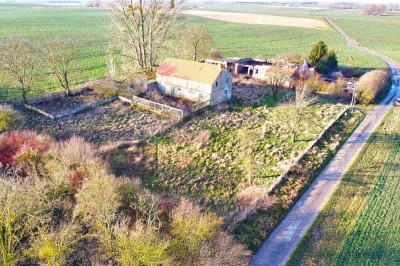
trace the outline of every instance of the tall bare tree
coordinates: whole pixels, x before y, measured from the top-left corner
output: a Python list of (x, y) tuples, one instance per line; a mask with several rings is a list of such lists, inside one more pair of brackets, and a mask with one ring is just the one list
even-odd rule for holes
[(108, 11), (110, 20), (112, 21), (112, 32), (110, 40), (115, 48), (113, 48), (123, 56), (131, 59), (137, 63), (141, 69), (152, 68), (158, 57), (161, 50), (166, 47), (167, 41), (171, 39), (176, 28), (176, 19), (179, 13), (182, 11), (185, 0), (114, 0), (109, 5)]
[(48, 66), (56, 77), (61, 86), (67, 93), (69, 96), (71, 93), (70, 83), (72, 68), (72, 62), (77, 58), (79, 51), (79, 46), (77, 42), (72, 39), (59, 37), (57, 37), (47, 41), (43, 46), (42, 51), (42, 58), (45, 62), (46, 66)]
[(197, 61), (200, 58), (206, 56), (210, 47), (213, 43), (213, 40), (211, 36), (208, 28), (202, 25), (194, 25), (186, 28), (182, 33), (181, 42), (183, 49), (183, 54), (188, 57), (191, 57), (193, 61)]
[(4, 39), (0, 41), (0, 70), (4, 71), (11, 76), (11, 77), (19, 86), (22, 92), (22, 96), (25, 103), (28, 101), (27, 94), (31, 89), (35, 80), (39, 76), (40, 66), (37, 49), (26, 39), (14, 37), (10, 38)]

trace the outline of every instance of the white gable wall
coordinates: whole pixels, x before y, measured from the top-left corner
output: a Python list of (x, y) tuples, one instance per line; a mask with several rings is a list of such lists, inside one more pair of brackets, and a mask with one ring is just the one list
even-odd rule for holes
[(223, 69), (217, 79), (211, 84), (202, 83), (194, 81), (171, 77), (169, 76), (164, 76), (157, 74), (157, 88), (161, 93), (175, 97), (182, 98), (197, 102), (204, 102), (210, 100), (210, 105), (213, 106), (217, 105), (222, 102), (230, 100), (232, 95), (232, 77), (231, 73), (227, 69)]
[(226, 69), (222, 69), (221, 73), (213, 84), (212, 87), (211, 91), (210, 104), (212, 106), (218, 105), (220, 103), (225, 102), (230, 100), (232, 95), (232, 76), (230, 72)]
[(175, 97), (187, 99), (192, 101), (201, 102), (210, 100), (211, 89), (211, 85), (203, 83), (167, 76), (157, 75), (157, 88), (161, 93)]

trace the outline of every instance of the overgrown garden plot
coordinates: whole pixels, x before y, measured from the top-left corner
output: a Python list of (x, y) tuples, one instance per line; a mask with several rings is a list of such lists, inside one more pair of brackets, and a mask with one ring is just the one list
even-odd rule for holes
[[(132, 145), (123, 145), (107, 151), (105, 155), (109, 160), (112, 168), (118, 175), (139, 176), (145, 185), (152, 190), (170, 195), (183, 195), (191, 198), (203, 207), (210, 208), (224, 218), (226, 226), (244, 243), (252, 249), (256, 249), (284, 216), (301, 192), (325, 165), (358, 123), (363, 115), (359, 112), (348, 113), (341, 118), (322, 139), (291, 172), (281, 185), (274, 190), (271, 197), (266, 197), (268, 188), (285, 169), (289, 167), (294, 157), (303, 151), (338, 113), (343, 110), (344, 105), (327, 103), (310, 106), (311, 120), (305, 119), (294, 144), (290, 135), (277, 115), (284, 107), (267, 107), (271, 93), (267, 88), (263, 90), (259, 87), (235, 85), (233, 91), (236, 104), (229, 106), (219, 106), (214, 109), (203, 112), (198, 116), (173, 128), (166, 133)], [(255, 210), (244, 218), (245, 222), (232, 225), (233, 214), (238, 212), (241, 207)], [(245, 97), (241, 98), (237, 93), (245, 93)], [(280, 99), (286, 98), (282, 92)], [(276, 102), (268, 106), (277, 106)]]
[(37, 132), (47, 134), (58, 139), (65, 139), (75, 135), (81, 136), (86, 140), (98, 144), (110, 143), (118, 141), (130, 141), (155, 135), (171, 127), (175, 122), (169, 119), (164, 119), (152, 113), (146, 111), (134, 109), (133, 107), (120, 101), (116, 101), (72, 116), (65, 117), (58, 120), (57, 123), (50, 119), (34, 112), (23, 108), (20, 111), (25, 117), (26, 122), (25, 129), (36, 130)]
[(398, 165), (400, 160), (399, 143), (400, 124), (397, 118), (400, 113), (400, 109), (394, 108), (386, 117), (379, 129), (373, 134), (347, 174), (343, 178), (342, 182), (306, 236), (302, 241), (293, 255), (289, 265), (314, 265), (318, 264), (333, 265), (396, 265), (400, 264), (399, 245), (400, 229), (398, 225), (400, 214), (398, 207), (400, 200), (399, 194), (400, 190), (399, 169)]

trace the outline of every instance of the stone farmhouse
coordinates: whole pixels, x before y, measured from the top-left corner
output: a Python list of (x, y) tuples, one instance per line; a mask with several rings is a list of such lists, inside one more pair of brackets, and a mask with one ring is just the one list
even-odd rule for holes
[(221, 66), (185, 60), (168, 58), (158, 67), (156, 74), (157, 88), (161, 93), (175, 97), (181, 98), (196, 102), (208, 102), (212, 106), (218, 105), (219, 103), (229, 101), (232, 95), (232, 74), (225, 68), (219, 67)]

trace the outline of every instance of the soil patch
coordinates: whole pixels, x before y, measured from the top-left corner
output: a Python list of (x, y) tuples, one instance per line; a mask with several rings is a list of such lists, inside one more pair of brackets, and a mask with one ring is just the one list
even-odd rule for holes
[(86, 140), (97, 144), (112, 143), (118, 141), (130, 141), (144, 138), (155, 135), (171, 127), (175, 122), (170, 120), (164, 119), (152, 113), (136, 109), (120, 101), (116, 101), (109, 104), (105, 105), (71, 116), (58, 119), (57, 123), (50, 119), (25, 108), (18, 108), (25, 117), (26, 124), (25, 129), (39, 131), (37, 132), (48, 134), (57, 139), (65, 139), (74, 135), (81, 136)]
[(106, 100), (106, 96), (100, 94), (90, 89), (88, 89), (78, 94), (71, 96), (67, 96), (58, 98), (43, 102), (33, 104), (31, 105), (50, 114), (54, 115), (70, 111), (83, 106), (89, 104), (102, 100)]
[(312, 28), (310, 29), (321, 28), (327, 28), (327, 25), (322, 21), (317, 19), (301, 18), (278, 16), (264, 15), (258, 14), (244, 13), (222, 12), (209, 11), (199, 10), (190, 10), (183, 12), (184, 14), (198, 16), (206, 18), (229, 22), (243, 24), (264, 25), (285, 26), (289, 27)]

